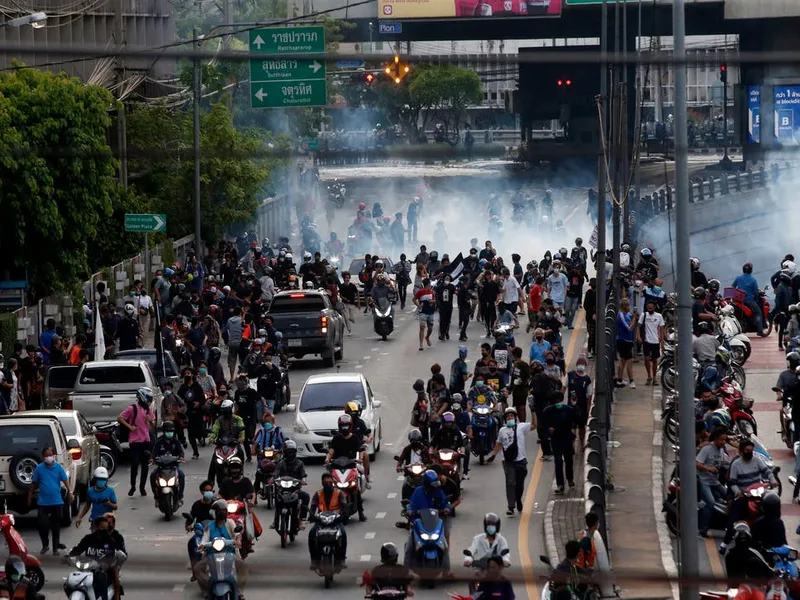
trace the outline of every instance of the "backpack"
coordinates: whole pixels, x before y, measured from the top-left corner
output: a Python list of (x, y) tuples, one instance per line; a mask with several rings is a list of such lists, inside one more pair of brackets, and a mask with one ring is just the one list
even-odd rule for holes
[(594, 568), (597, 557), (597, 553), (593, 538), (585, 529), (580, 534), (578, 539), (581, 549), (577, 561), (578, 566), (585, 568)]
[(360, 270), (360, 271), (358, 275), (359, 281), (364, 284), (368, 283), (370, 279), (370, 275), (368, 274), (366, 266)]

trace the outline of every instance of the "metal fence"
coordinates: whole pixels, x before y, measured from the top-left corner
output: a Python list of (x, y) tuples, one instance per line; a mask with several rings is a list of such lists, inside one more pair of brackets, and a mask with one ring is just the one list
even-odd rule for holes
[(258, 207), (255, 218), (256, 226), (256, 234), (260, 242), (266, 237), (276, 242), (280, 236), (289, 236), (292, 230), (290, 204), (288, 196), (280, 196), (273, 198), (268, 198)]

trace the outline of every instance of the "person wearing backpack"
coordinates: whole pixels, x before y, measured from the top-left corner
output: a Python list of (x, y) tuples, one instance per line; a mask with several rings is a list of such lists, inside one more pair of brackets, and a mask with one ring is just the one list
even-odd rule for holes
[(515, 408), (505, 408), (503, 415), (504, 426), (499, 430), (496, 444), (488, 459), (491, 464), (502, 449), (506, 489), (507, 507), (507, 516), (513, 516), (515, 508), (520, 514), (523, 509), (523, 499), (527, 469), (527, 460), (525, 440), (525, 434), (531, 432), (531, 424), (527, 422), (519, 422)]
[(580, 551), (577, 561), (577, 566), (587, 569), (594, 569), (597, 558), (597, 550), (594, 540), (594, 536), (599, 527), (599, 516), (593, 512), (588, 512), (585, 516), (586, 529), (580, 532), (578, 538), (578, 542), (580, 545)]

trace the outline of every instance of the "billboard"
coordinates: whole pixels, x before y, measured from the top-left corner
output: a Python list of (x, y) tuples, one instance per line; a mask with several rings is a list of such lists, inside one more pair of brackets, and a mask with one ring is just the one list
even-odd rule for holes
[(749, 143), (754, 144), (760, 143), (760, 86), (756, 85), (749, 85), (747, 89), (748, 123), (748, 135)]
[(774, 132), (777, 145), (782, 146), (800, 146), (800, 85), (792, 86), (774, 86)]
[(379, 18), (386, 19), (409, 19), (426, 18), (431, 19), (480, 17), (485, 18), (534, 17), (561, 16), (562, 0), (379, 0)]

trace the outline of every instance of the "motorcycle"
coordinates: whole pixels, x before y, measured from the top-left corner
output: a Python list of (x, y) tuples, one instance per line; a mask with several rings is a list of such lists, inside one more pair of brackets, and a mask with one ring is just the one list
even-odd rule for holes
[(380, 335), (384, 342), (394, 329), (394, 312), (392, 303), (386, 298), (380, 298), (373, 307), (373, 324), (375, 333)]
[(231, 438), (219, 438), (216, 443), (216, 447), (214, 452), (215, 474), (217, 482), (220, 483), (229, 476), (229, 467), (231, 459), (237, 456), (241, 458), (238, 440)]
[[(414, 464), (409, 464), (404, 467), (405, 477), (401, 493), (401, 500), (408, 500), (411, 496), (416, 488), (422, 485), (422, 476), (427, 468), (424, 464), (416, 463)], [(402, 460), (398, 455), (393, 458), (397, 461)]]
[(328, 201), (335, 205), (338, 209), (344, 206), (346, 199), (346, 188), (345, 184), (338, 182), (334, 182), (327, 187), (328, 197)]
[(180, 507), (178, 490), (176, 489), (179, 484), (178, 471), (178, 464), (181, 458), (166, 454), (153, 459), (156, 466), (156, 484), (155, 488), (159, 509), (164, 515), (166, 520), (170, 521), (175, 512)]
[(721, 342), (728, 347), (731, 353), (733, 360), (743, 366), (751, 354), (751, 344), (749, 339), (746, 334), (742, 331), (740, 323), (734, 315), (734, 307), (730, 305), (726, 305), (719, 308), (717, 312), (719, 319), (717, 325), (722, 338)]
[[(557, 583), (555, 575), (555, 570), (548, 556), (540, 555), (539, 560), (550, 568), (551, 572), (551, 577), (545, 585), (541, 594), (541, 600), (552, 600), (555, 595), (554, 593)], [(601, 597), (600, 590), (595, 585), (587, 584), (579, 596), (579, 590), (570, 588), (570, 597), (576, 600), (596, 600)], [(557, 579), (563, 581), (563, 575)]]
[(238, 585), (235, 558), (235, 541), (218, 537), (211, 541), (203, 543), (202, 547), (208, 549), (208, 561), (209, 565), (208, 600), (239, 600)]
[[(796, 550), (788, 546), (782, 546), (762, 551), (752, 547), (748, 548), (750, 557), (763, 566), (763, 573), (759, 578), (770, 579), (763, 596), (771, 600), (787, 600), (791, 599), (790, 581), (796, 581), (798, 574), (798, 570), (795, 562), (799, 556)], [(742, 583), (739, 589), (730, 588), (726, 591), (710, 591), (700, 592), (700, 600), (731, 600), (736, 598), (742, 587), (748, 584)], [(750, 588), (758, 584), (750, 584)], [(750, 590), (742, 590), (746, 593)]]
[(340, 550), (341, 538), (340, 524), (343, 518), (339, 512), (318, 512), (315, 518), (318, 526), (316, 530), (316, 542), (321, 560), (313, 567), (316, 573), (324, 578), (324, 588), (330, 588), (333, 581), (333, 577), (345, 568), (343, 564), (335, 559)]
[[(23, 560), (26, 570), (26, 577), (34, 587), (37, 592), (42, 589), (45, 582), (45, 575), (43, 570), (41, 561), (35, 556), (28, 553), (27, 545), (14, 526), (15, 524), (15, 517), (11, 514), (2, 514), (0, 517), (0, 530), (2, 533), (9, 551), (9, 555), (19, 556)], [(0, 580), (5, 578), (4, 566), (0, 563)]]
[(122, 452), (122, 448), (118, 438), (119, 426), (116, 422), (96, 425), (95, 436), (100, 445), (100, 466), (104, 467), (108, 471), (109, 477), (113, 477), (120, 459)]
[[(751, 308), (744, 303), (745, 295), (741, 290), (734, 290), (734, 295), (732, 299), (732, 303), (735, 318), (739, 321), (741, 332), (747, 332), (756, 331), (753, 321), (753, 312)], [(766, 292), (770, 286), (765, 286), (765, 288), (759, 291), (762, 314), (762, 325), (766, 331), (759, 332), (765, 337), (769, 336), (773, 328), (773, 322), (769, 319), (770, 311), (770, 304), (766, 296)]]
[[(492, 555), (487, 555), (479, 560), (471, 562), (471, 566), (476, 575), (469, 583), (469, 588), (470, 594), (474, 594), (477, 590), (481, 579), (487, 571), (489, 559), (493, 556), (497, 556), (504, 557), (510, 553), (510, 549), (506, 548), (497, 555), (496, 552)], [(470, 558), (474, 558), (470, 550), (465, 548), (463, 551), (464, 556)], [(504, 559), (504, 563), (509, 564), (505, 562), (508, 559)], [(465, 566), (467, 566), (467, 562), (465, 562)]]
[(433, 509), (420, 510), (417, 516), (408, 515), (410, 525), (403, 523), (397, 523), (398, 527), (411, 529), (413, 536), (413, 543), (412, 564), (404, 564), (405, 567), (420, 572), (422, 584), (431, 588), (435, 585), (435, 580), (443, 573), (446, 556), (449, 550), (444, 533), (444, 523), (437, 510)]
[(732, 421), (740, 433), (748, 437), (757, 433), (757, 423), (752, 408), (754, 404), (754, 400), (743, 396), (741, 388), (736, 381), (726, 379), (718, 391), (718, 395), (730, 412)]
[(261, 500), (265, 501), (268, 509), (271, 509), (276, 499), (276, 483), (273, 478), (281, 454), (279, 450), (270, 447), (263, 450), (262, 455), (259, 462), (254, 484), (255, 490)]
[(333, 480), (334, 486), (342, 491), (344, 495), (346, 507), (345, 514), (349, 516), (357, 513), (357, 502), (358, 494), (363, 493), (365, 486), (365, 479), (359, 467), (359, 461), (345, 457), (340, 457), (331, 462), (330, 470)]
[(473, 441), (471, 445), (471, 450), (474, 455), (478, 457), (480, 466), (485, 463), (485, 459), (490, 453), (494, 445), (496, 438), (496, 425), (494, 417), (494, 406), (487, 404), (476, 404), (473, 408), (472, 421), (471, 425), (473, 430)]
[(460, 472), (461, 466), (461, 455), (455, 450), (443, 448), (435, 452), (433, 459), (435, 463), (441, 466), (445, 475), (456, 483), (460, 488), (461, 480)]
[[(95, 574), (99, 571), (107, 569), (106, 561), (98, 561), (95, 557), (83, 556), (69, 557), (68, 561), (76, 569), (69, 573), (63, 586), (67, 597), (71, 600), (96, 600), (93, 585)], [(126, 554), (119, 550), (114, 553), (113, 564), (118, 567), (122, 565), (126, 558)], [(114, 598), (114, 582), (109, 579), (108, 588), (106, 598)]]
[(242, 532), (242, 541), (240, 549), (240, 554), (243, 561), (253, 550), (253, 544), (257, 536), (255, 531), (253, 518), (248, 502), (237, 500), (227, 500), (227, 506), (228, 518), (233, 520), (238, 530)]
[(288, 540), (293, 543), (300, 527), (300, 501), (297, 493), (300, 489), (302, 485), (301, 481), (295, 478), (289, 476), (277, 478), (274, 483), (277, 490), (276, 507), (276, 511), (279, 511), (276, 530), (280, 537), (281, 543), (281, 547), (285, 548)]

